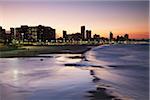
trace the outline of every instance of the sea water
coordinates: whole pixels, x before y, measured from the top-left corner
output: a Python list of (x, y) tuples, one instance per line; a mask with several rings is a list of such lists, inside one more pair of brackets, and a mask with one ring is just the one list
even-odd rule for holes
[(84, 96), (88, 90), (93, 87), (92, 86), (91, 77), (88, 70), (82, 70), (73, 66), (65, 66), (66, 63), (76, 63), (81, 61), (81, 59), (72, 59), (69, 57), (80, 56), (82, 55), (80, 54), (45, 54), (40, 57), (41, 55), (34, 57), (13, 58), (0, 58), (0, 100), (86, 100), (85, 96)]
[(110, 84), (112, 88), (112, 90), (116, 91), (119, 93), (124, 95), (124, 98), (136, 100), (149, 100), (149, 56), (149, 44), (127, 44), (129, 45), (123, 44), (119, 44), (115, 45), (106, 45), (97, 47), (86, 53), (86, 56), (90, 64), (94, 64), (104, 66), (103, 70), (98, 70), (96, 69), (94, 70), (97, 76), (97, 77), (101, 78), (104, 82)]
[[(113, 93), (119, 94), (122, 98), (134, 100), (148, 100), (149, 94), (149, 45), (145, 44), (137, 44), (125, 45), (121, 44), (119, 45), (108, 45), (100, 46), (96, 47), (82, 55), (83, 54), (45, 54), (34, 57), (4, 58), (0, 58), (0, 100), (91, 100), (86, 96), (89, 95), (87, 91), (95, 89), (97, 86), (105, 84), (106, 87)], [(98, 77), (100, 80), (96, 82), (93, 82), (93, 75), (91, 75), (91, 69), (94, 74), (94, 76)], [(85, 56), (84, 60), (77, 56)]]

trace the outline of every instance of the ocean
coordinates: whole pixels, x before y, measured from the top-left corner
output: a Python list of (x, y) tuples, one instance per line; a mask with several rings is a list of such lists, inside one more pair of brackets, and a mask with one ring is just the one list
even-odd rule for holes
[(123, 98), (126, 98), (136, 100), (149, 100), (149, 44), (127, 44), (129, 45), (124, 44), (121, 44), (117, 45), (104, 45), (106, 46), (97, 47), (86, 53), (86, 56), (89, 61), (90, 64), (94, 64), (102, 66), (104, 66), (104, 69), (100, 71), (101, 70), (95, 70), (96, 75), (104, 81), (104, 83), (110, 84), (113, 89), (112, 90), (123, 95)]
[[(109, 93), (113, 94), (125, 100), (149, 100), (149, 44), (116, 44), (114, 45), (108, 45), (98, 46), (90, 50), (83, 54), (43, 54), (36, 57), (31, 57), (9, 58), (0, 58), (0, 100), (90, 100), (88, 91), (93, 90), (98, 86), (101, 86), (107, 88)], [(100, 80), (94, 80), (96, 76)]]

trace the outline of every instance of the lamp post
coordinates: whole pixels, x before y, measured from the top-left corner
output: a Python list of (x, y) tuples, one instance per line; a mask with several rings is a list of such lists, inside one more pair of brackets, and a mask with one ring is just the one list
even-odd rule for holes
[(24, 40), (24, 33), (21, 33), (22, 40), (22, 44)]

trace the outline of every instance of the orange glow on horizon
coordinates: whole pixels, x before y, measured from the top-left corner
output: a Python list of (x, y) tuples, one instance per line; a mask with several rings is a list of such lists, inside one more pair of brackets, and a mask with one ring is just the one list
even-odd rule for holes
[[(142, 31), (139, 30), (141, 29), (136, 29), (140, 31), (133, 32), (135, 31), (134, 30), (126, 31), (128, 30), (124, 31), (119, 30), (115, 31), (111, 30), (112, 31), (106, 30), (102, 30), (100, 31), (96, 29), (97, 30), (92, 30), (95, 29), (94, 27), (93, 29), (88, 27), (88, 28), (85, 26), (88, 31), (89, 28), (92, 32), (92, 35), (97, 34), (101, 36), (102, 37), (107, 37), (108, 38), (109, 37), (109, 33), (112, 32), (114, 34), (114, 38), (116, 38), (119, 34), (119, 36), (123, 35), (122, 36), (125, 34), (129, 34), (129, 37), (132, 39), (150, 39), (149, 34), (149, 32), (144, 32), (144, 30), (148, 30), (148, 29), (144, 28), (146, 29), (142, 29)], [(72, 34), (73, 33), (80, 32), (80, 25), (78, 28), (74, 29), (67, 29), (69, 30), (65, 29), (58, 27), (59, 28), (51, 27), (54, 28), (56, 29), (56, 36), (57, 38), (62, 37), (62, 31), (65, 30), (67, 31), (67, 34)], [(6, 31), (10, 31), (10, 28), (9, 27), (5, 28), (8, 30)], [(30, 26), (38, 26), (36, 25), (27, 25)], [(21, 25), (17, 26), (14, 27), (20, 27)], [(45, 26), (47, 26), (46, 24)]]
[(10, 2), (0, 1), (0, 19), (1, 22), (0, 25), (1, 26), (7, 30), (10, 30), (10, 27), (19, 27), (22, 25), (35, 26), (40, 25), (49, 26), (55, 29), (56, 29), (57, 38), (58, 37), (62, 36), (62, 30), (66, 30), (68, 34), (79, 32), (80, 32), (80, 28), (83, 24), (85, 26), (87, 30), (91, 30), (92, 31), (92, 35), (97, 34), (98, 34), (104, 37), (109, 37), (109, 33), (111, 32), (115, 35), (113, 36), (128, 34), (130, 38), (149, 38), (149, 6), (147, 2), (146, 1), (140, 2), (137, 1), (133, 2), (128, 1), (128, 2), (123, 1), (117, 2), (98, 2), (94, 1), (88, 2), (49, 2), (33, 2), (29, 1), (25, 2)]

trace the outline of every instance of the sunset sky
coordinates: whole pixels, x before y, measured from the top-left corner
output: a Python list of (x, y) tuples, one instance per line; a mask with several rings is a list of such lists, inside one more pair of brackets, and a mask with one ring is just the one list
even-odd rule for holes
[(114, 32), (114, 36), (121, 35), (128, 33), (130, 38), (148, 38), (149, 30), (148, 31), (149, 25), (149, 2), (147, 1), (91, 1), (54, 1), (50, 1), (46, 0), (44, 1), (40, 0), (36, 1), (28, 0), (0, 0), (0, 26), (1, 26), (7, 30), (11, 27), (20, 27), (20, 25), (28, 25), (35, 26), (41, 24), (41, 25), (50, 26), (56, 29), (56, 32), (58, 36), (62, 36), (62, 30), (66, 30), (68, 32), (66, 33), (71, 33), (80, 32), (80, 26), (85, 25), (87, 30), (88, 29), (92, 30), (92, 34), (100, 34), (101, 36), (108, 37), (110, 31)]

